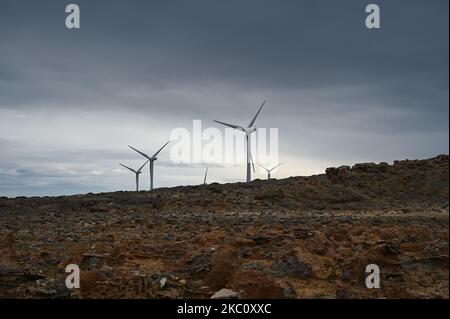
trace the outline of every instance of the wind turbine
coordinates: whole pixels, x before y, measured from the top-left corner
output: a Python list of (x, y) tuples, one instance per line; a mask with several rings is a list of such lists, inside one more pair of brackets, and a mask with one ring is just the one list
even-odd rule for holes
[(251, 152), (250, 137), (252, 133), (256, 131), (256, 129), (253, 125), (256, 119), (264, 105), (266, 101), (264, 100), (262, 104), (257, 112), (246, 128), (241, 127), (241, 126), (230, 124), (223, 122), (215, 120), (213, 121), (215, 122), (241, 131), (245, 133), (246, 134), (247, 154), (247, 170), (246, 181), (249, 182), (251, 181), (251, 170), (250, 166), (252, 165), (253, 167), (253, 171), (255, 171), (254, 164), (252, 158)]
[(150, 179), (150, 190), (153, 190), (153, 175), (154, 163), (157, 159), (157, 157), (156, 157), (161, 151), (170, 141), (169, 141), (161, 147), (153, 156), (150, 156), (136, 149), (131, 146), (129, 146), (130, 148), (140, 154), (144, 157), (148, 159), (149, 163)]
[(271, 171), (285, 163), (286, 162), (283, 162), (275, 166), (270, 169), (268, 169), (260, 164), (258, 162), (257, 164), (261, 167), (267, 171), (268, 176), (268, 180), (272, 179), (271, 178)]
[(206, 171), (204, 177), (204, 179), (203, 184), (206, 185), (207, 174), (208, 172), (208, 168), (207, 166)]
[(142, 168), (147, 164), (148, 160), (137, 170), (135, 170), (121, 163), (118, 164), (129, 170), (135, 173), (136, 175), (136, 191), (139, 191), (139, 176), (141, 173)]

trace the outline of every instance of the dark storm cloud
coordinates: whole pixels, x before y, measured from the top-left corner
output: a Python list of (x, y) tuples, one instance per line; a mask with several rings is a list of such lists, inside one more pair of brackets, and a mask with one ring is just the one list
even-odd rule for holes
[[(293, 156), (306, 155), (317, 159), (332, 158), (336, 160), (369, 159), (391, 160), (395, 158), (430, 156), (448, 151), (448, 0), (370, 1), (353, 0), (335, 1), (262, 0), (104, 1), (97, 0), (73, 1), (81, 7), (81, 30), (67, 30), (64, 25), (66, 2), (55, 1), (0, 1), (0, 110), (22, 111), (41, 110), (46, 113), (95, 111), (99, 121), (111, 111), (127, 113), (134, 112), (146, 119), (177, 126), (186, 125), (195, 117), (209, 123), (215, 118), (238, 123), (247, 122), (263, 98), (269, 100), (263, 114), (258, 120), (259, 127), (280, 127), (280, 150)], [(381, 30), (369, 30), (364, 27), (365, 5), (376, 2), (381, 8)], [(96, 154), (78, 148), (71, 154), (42, 153), (43, 159), (57, 156), (63, 161), (96, 161)], [(122, 157), (126, 153), (99, 150), (99, 159)], [(23, 150), (11, 155), (0, 157), (0, 167), (14, 165), (14, 154), (22, 154)], [(23, 122), (19, 118), (16, 125), (21, 126)], [(161, 132), (161, 140), (168, 134)]]
[[(64, 7), (61, 1), (21, 2), (6, 2), (1, 14), (2, 58), (2, 72), (12, 77), (21, 77), (26, 82), (3, 79), (2, 91), (9, 88), (16, 92), (23, 83), (30, 94), (22, 94), (15, 99), (40, 98), (45, 100), (65, 96), (81, 98), (92, 95), (98, 101), (125, 87), (144, 86), (148, 89), (170, 87), (180, 85), (206, 85), (212, 81), (223, 82), (250, 89), (273, 88), (318, 88), (364, 84), (380, 88), (405, 90), (404, 83), (409, 82), (420, 87), (427, 86), (444, 90), (449, 86), (446, 74), (448, 43), (447, 1), (377, 1), (382, 9), (382, 30), (370, 31), (364, 27), (364, 10), (366, 3), (362, 1), (228, 1), (195, 1), (78, 1), (82, 11), (82, 29), (69, 32), (63, 25)], [(11, 58), (14, 63), (12, 68), (8, 69), (8, 62)], [(421, 94), (420, 89), (410, 93)], [(9, 94), (0, 94), (6, 100)]]

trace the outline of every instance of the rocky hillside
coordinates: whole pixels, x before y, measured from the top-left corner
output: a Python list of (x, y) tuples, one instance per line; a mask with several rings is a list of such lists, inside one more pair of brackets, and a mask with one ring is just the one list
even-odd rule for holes
[[(393, 165), (368, 163), (327, 169), (326, 174), (307, 177), (295, 177), (279, 180), (256, 180), (251, 183), (217, 184), (159, 189), (152, 191), (107, 193), (57, 197), (0, 199), (0, 297), (39, 298), (209, 298), (220, 289), (228, 288), (242, 298), (266, 297), (281, 298), (367, 298), (371, 297), (414, 298), (448, 298), (448, 155), (441, 155), (433, 159), (396, 161)], [(65, 287), (65, 266), (70, 263), (78, 264), (81, 270), (81, 289), (70, 290)], [(381, 272), (381, 289), (367, 289), (365, 285), (365, 266), (371, 263), (379, 265)]]

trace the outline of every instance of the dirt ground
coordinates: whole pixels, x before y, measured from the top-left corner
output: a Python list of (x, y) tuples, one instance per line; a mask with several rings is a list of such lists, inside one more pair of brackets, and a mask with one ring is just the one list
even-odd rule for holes
[[(392, 165), (367, 163), (353, 166), (327, 169), (327, 174), (266, 181), (256, 180), (250, 183), (216, 184), (158, 189), (153, 191), (105, 193), (58, 197), (0, 199), (0, 298), (209, 298), (220, 289), (227, 288), (237, 292), (241, 298), (449, 298), (448, 222), (448, 156), (442, 155), (432, 159), (396, 162)], [(65, 267), (69, 264), (77, 264), (81, 271), (81, 289), (67, 289)], [(371, 263), (380, 267), (380, 289), (368, 289), (365, 284), (365, 269)]]

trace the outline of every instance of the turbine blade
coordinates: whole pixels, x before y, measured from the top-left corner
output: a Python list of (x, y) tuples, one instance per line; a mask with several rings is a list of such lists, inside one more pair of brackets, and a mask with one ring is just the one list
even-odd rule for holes
[(137, 172), (141, 172), (141, 171), (145, 165), (150, 161), (148, 159), (138, 170)]
[(230, 127), (234, 129), (238, 129), (244, 131), (244, 129), (240, 126), (235, 125), (226, 123), (224, 122), (219, 121), (215, 120), (214, 121), (214, 122)]
[(287, 162), (285, 161), (283, 162), (282, 162), (279, 164), (270, 169), (270, 171), (271, 171), (276, 168), (280, 166), (285, 163)]
[(257, 166), (258, 165), (264, 169), (264, 170), (269, 171), (268, 169), (257, 162)]
[(170, 141), (169, 141), (161, 147), (152, 157), (152, 159), (156, 157), (161, 151)]
[(135, 173), (137, 172), (133, 169), (121, 163), (118, 164), (129, 170)]
[(256, 119), (264, 105), (266, 101), (264, 100), (262, 104), (257, 112), (254, 117), (249, 124), (248, 127), (252, 127)]
[(128, 147), (130, 148), (143, 156), (148, 159), (150, 159), (150, 157), (146, 154), (142, 152), (131, 146)]

